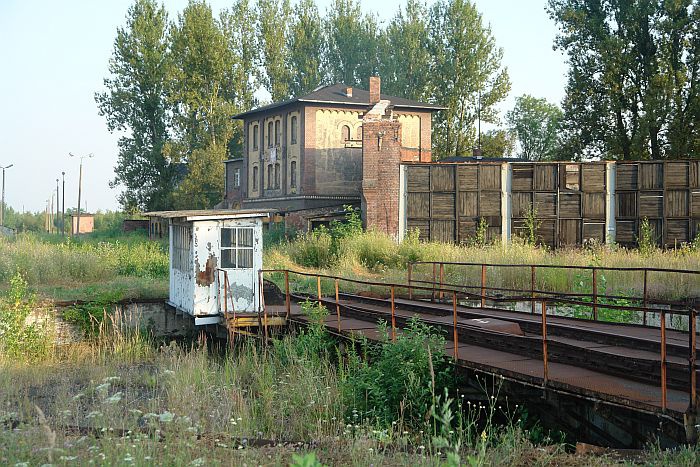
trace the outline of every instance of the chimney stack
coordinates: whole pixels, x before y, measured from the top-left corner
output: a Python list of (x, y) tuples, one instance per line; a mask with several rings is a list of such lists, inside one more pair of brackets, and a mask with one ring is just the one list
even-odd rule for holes
[(353, 93), (353, 88), (348, 86), (346, 89), (346, 96), (348, 97), (352, 97)]
[(381, 85), (380, 76), (371, 76), (369, 79), (369, 101), (370, 105), (375, 105), (380, 101)]

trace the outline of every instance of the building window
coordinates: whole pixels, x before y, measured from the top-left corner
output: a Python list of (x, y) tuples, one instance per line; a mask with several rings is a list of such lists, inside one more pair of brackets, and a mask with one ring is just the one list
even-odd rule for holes
[(267, 167), (267, 189), (272, 189), (272, 180), (273, 172), (272, 174), (273, 168), (272, 164), (269, 164)]
[(234, 177), (233, 184), (234, 188), (239, 188), (240, 186), (240, 174), (241, 170), (240, 168), (236, 168), (233, 175)]
[(258, 150), (258, 135), (259, 131), (258, 126), (257, 124), (253, 126), (253, 137), (252, 135), (253, 143), (253, 150)]
[(357, 138), (358, 140), (362, 140), (362, 125), (360, 125), (357, 130)]
[(280, 128), (281, 126), (281, 121), (276, 119), (275, 124), (275, 145), (279, 147), (281, 134)]
[(275, 181), (274, 185), (275, 189), (279, 189), (280, 187), (280, 164), (276, 162), (274, 169), (274, 181)]
[(173, 225), (173, 237), (172, 241), (173, 247), (173, 259), (172, 257), (173, 268), (186, 274), (192, 270), (190, 256), (191, 252), (190, 248), (192, 236), (192, 232), (191, 227), (177, 225)]
[(291, 120), (291, 144), (296, 144), (297, 142), (297, 117), (292, 115)]
[(296, 161), (292, 161), (290, 165), (290, 187), (292, 188), (296, 188), (296, 182), (297, 174), (296, 176), (297, 163)]
[(267, 141), (268, 147), (272, 147), (273, 139), (272, 140), (273, 128), (273, 122), (269, 122), (268, 124), (268, 128)]
[(221, 229), (221, 260), (222, 268), (253, 269), (253, 228), (246, 227), (244, 228), (225, 228)]
[(253, 191), (257, 191), (258, 189), (258, 168), (259, 167), (255, 166), (253, 168), (253, 179), (252, 183), (253, 187)]
[(342, 135), (342, 141), (344, 142), (348, 142), (346, 141), (350, 140), (350, 127), (346, 125), (345, 124), (342, 128), (341, 137)]

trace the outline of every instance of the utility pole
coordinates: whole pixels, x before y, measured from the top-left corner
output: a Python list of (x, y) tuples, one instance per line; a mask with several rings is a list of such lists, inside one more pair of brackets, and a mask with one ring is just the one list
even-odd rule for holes
[(62, 236), (65, 237), (65, 171), (63, 171), (62, 174), (62, 207), (61, 226)]
[(60, 201), (59, 184), (59, 180), (57, 177), (56, 182), (56, 217), (55, 215), (56, 232), (58, 235), (59, 227), (59, 205)]
[(49, 233), (53, 233), (54, 231), (54, 217), (53, 219), (54, 211), (54, 203), (55, 193), (52, 192), (51, 197), (50, 203), (49, 218)]
[(80, 235), (80, 222), (81, 200), (82, 180), (82, 176), (83, 158), (90, 158), (94, 157), (94, 153), (86, 154), (88, 155), (77, 156), (69, 152), (69, 156), (74, 157), (80, 157), (79, 182), (78, 196), (77, 211), (77, 218), (75, 235)]
[(2, 170), (2, 196), (0, 210), (0, 226), (4, 227), (4, 223), (5, 201), (5, 170), (14, 166), (10, 164), (6, 166), (0, 166)]

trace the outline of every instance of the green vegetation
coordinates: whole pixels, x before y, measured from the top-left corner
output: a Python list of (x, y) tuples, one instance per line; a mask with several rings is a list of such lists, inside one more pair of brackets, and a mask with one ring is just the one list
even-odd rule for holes
[(167, 250), (163, 244), (148, 241), (146, 237), (137, 233), (114, 238), (100, 233), (75, 239), (29, 233), (21, 233), (12, 239), (0, 238), (0, 289), (18, 272), (42, 296), (63, 300), (68, 299), (92, 299), (103, 292), (113, 294), (119, 292), (124, 298), (135, 297), (163, 297), (167, 294), (168, 260)]

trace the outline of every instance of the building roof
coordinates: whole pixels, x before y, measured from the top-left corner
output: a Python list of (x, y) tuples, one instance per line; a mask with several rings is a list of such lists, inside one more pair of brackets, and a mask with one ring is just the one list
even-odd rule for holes
[(153, 217), (159, 217), (165, 219), (184, 218), (188, 221), (197, 220), (231, 219), (240, 218), (267, 217), (276, 212), (276, 210), (272, 209), (259, 210), (259, 209), (213, 209), (209, 210), (191, 210), (169, 211), (155, 211), (143, 213), (144, 216)]
[[(370, 106), (369, 97), (369, 91), (353, 87), (352, 90), (352, 96), (347, 96), (346, 90), (350, 86), (340, 83), (318, 88), (309, 94), (291, 99), (270, 104), (245, 112), (235, 115), (233, 119), (241, 119), (254, 114), (286, 106), (297, 102), (306, 103), (314, 103)], [(380, 99), (390, 101), (394, 108), (405, 109), (415, 109), (436, 111), (447, 109), (445, 107), (434, 104), (425, 103), (405, 98), (381, 94)]]

